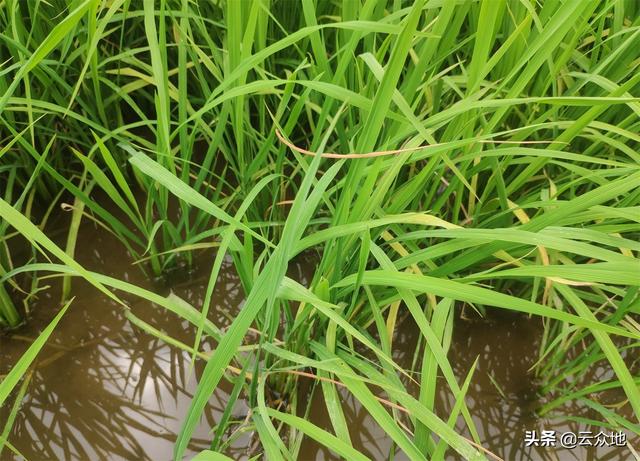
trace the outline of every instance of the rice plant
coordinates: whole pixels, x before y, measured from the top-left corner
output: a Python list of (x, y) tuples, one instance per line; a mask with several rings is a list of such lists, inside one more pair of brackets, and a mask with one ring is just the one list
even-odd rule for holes
[[(222, 459), (231, 442), (228, 430), (256, 432), (259, 453), (270, 459), (304, 459), (303, 441), (311, 438), (344, 459), (369, 459), (353, 445), (343, 395), (352, 395), (393, 442), (389, 460), (399, 451), (410, 459), (441, 459), (453, 453), (465, 459), (490, 458), (464, 399), (475, 370), (456, 377), (447, 352), (461, 309), (487, 316), (514, 311), (544, 325), (533, 376), (538, 388), (537, 414), (564, 417), (563, 404), (577, 401), (597, 414), (590, 422), (640, 435), (639, 311), (640, 136), (639, 3), (622, 0), (588, 1), (385, 1), (271, 0), (191, 2), (186, 0), (5, 2), (0, 9), (0, 136), (0, 175), (6, 179), (0, 236), (16, 231), (30, 242), (35, 258), (13, 266), (7, 244), (0, 257), (0, 326), (15, 326), (20, 320), (5, 287), (27, 274), (60, 274), (65, 302), (73, 295), (72, 277), (83, 277), (124, 309), (132, 325), (207, 363), (175, 444), (174, 460), (183, 458), (206, 404), (224, 379), (233, 385), (231, 404), (211, 432), (211, 447), (196, 459)], [(198, 250), (215, 248), (202, 305), (189, 306), (75, 262), (75, 244), (81, 222), (96, 223), (115, 235), (144, 273), (170, 281), (174, 273), (189, 267)], [(223, 261), (231, 259), (247, 298), (228, 328), (211, 323), (209, 314)], [(117, 295), (122, 291), (156, 303), (196, 327), (192, 344), (177, 341), (143, 320)], [(63, 201), (72, 213), (64, 246), (53, 241), (22, 204), (27, 198), (42, 205)], [(408, 322), (421, 332), (411, 368), (394, 361), (394, 340)], [(304, 256), (315, 268), (307, 286), (287, 276), (289, 265)], [(326, 407), (331, 428), (320, 427), (308, 415), (318, 400)], [(436, 407), (436, 394), (445, 388), (456, 402), (445, 414)], [(234, 403), (243, 400), (252, 408), (243, 423), (230, 418)], [(27, 367), (21, 362), (0, 386), (10, 392)], [(601, 395), (618, 391), (622, 400), (614, 407), (601, 403)], [(205, 336), (218, 343), (210, 354), (201, 349)], [(592, 369), (605, 367), (601, 381), (589, 382)]]

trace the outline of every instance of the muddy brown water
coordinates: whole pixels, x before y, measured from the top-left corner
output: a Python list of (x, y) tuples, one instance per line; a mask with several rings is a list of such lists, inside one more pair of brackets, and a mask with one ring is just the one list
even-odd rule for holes
[[(190, 374), (190, 355), (167, 345), (130, 324), (119, 307), (82, 281), (74, 279), (73, 290), (76, 299), (38, 357), (23, 401), (8, 440), (27, 460), (170, 460), (175, 439), (203, 368), (201, 360)], [(628, 448), (579, 448), (574, 450), (524, 447), (525, 430), (595, 431), (599, 429), (564, 420), (539, 419), (535, 416), (536, 388), (529, 370), (536, 356), (542, 331), (538, 320), (513, 315), (489, 320), (457, 316), (449, 358), (461, 383), (477, 356), (479, 361), (466, 401), (485, 448), (502, 458), (512, 460), (632, 460)], [(196, 307), (202, 306), (211, 258), (206, 254), (198, 258), (199, 269), (164, 288), (152, 285), (131, 262), (119, 243), (103, 231), (84, 224), (77, 252), (79, 262), (89, 268), (165, 294), (172, 291)], [(52, 289), (43, 291), (34, 305), (29, 323), (16, 331), (0, 336), (0, 375), (5, 375), (59, 308), (59, 279), (45, 281)], [(341, 392), (354, 446), (374, 460), (386, 460), (392, 443), (351, 395)], [(242, 286), (231, 265), (227, 264), (221, 272), (209, 318), (218, 326), (227, 326), (243, 303)], [(193, 343), (194, 331), (191, 325), (163, 309), (132, 297), (126, 297), (136, 315), (171, 336), (188, 344)], [(224, 381), (211, 398), (189, 448), (189, 457), (208, 446), (211, 439), (210, 431), (226, 407), (231, 389)], [(404, 321), (394, 339), (395, 359), (403, 366), (410, 366), (419, 332), (410, 322)], [(246, 459), (256, 453), (255, 434), (240, 434), (226, 452), (232, 459)], [(304, 439), (299, 460), (340, 460), (323, 446)], [(311, 412), (312, 421), (322, 427), (331, 428), (322, 400), (316, 397)], [(454, 401), (443, 385), (437, 397), (438, 412), (445, 420)], [(304, 282), (314, 269), (303, 261), (299, 261), (290, 268), (291, 276)], [(242, 422), (250, 409), (240, 400), (234, 407), (233, 415)], [(4, 425), (13, 402), (11, 398), (0, 411), (0, 430)], [(1, 460), (20, 459), (5, 447)], [(566, 413), (577, 415), (583, 409), (566, 407)], [(210, 349), (213, 344), (205, 342), (204, 349)], [(461, 424), (460, 433), (469, 436)], [(400, 452), (394, 459), (406, 459)], [(453, 453), (447, 459), (457, 459)]]

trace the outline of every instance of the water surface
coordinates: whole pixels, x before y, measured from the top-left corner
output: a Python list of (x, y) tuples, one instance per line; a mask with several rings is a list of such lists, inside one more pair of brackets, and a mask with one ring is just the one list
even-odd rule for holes
[[(190, 371), (190, 354), (167, 345), (130, 324), (119, 306), (77, 278), (73, 283), (74, 302), (38, 357), (18, 416), (8, 439), (28, 460), (170, 460), (175, 439), (203, 368), (202, 360)], [(631, 460), (629, 449), (578, 449), (572, 450), (524, 447), (525, 430), (585, 431), (598, 429), (574, 422), (536, 418), (535, 409), (539, 402), (534, 376), (529, 370), (537, 356), (542, 330), (539, 319), (519, 315), (497, 316), (482, 320), (472, 313), (458, 311), (449, 358), (461, 383), (475, 360), (479, 361), (467, 398), (467, 405), (473, 417), (484, 447), (505, 460)], [(198, 309), (202, 305), (212, 254), (200, 254), (194, 272), (179, 271), (164, 285), (152, 284), (131, 261), (121, 245), (105, 232), (85, 223), (82, 229), (77, 252), (79, 262), (86, 267), (165, 294), (172, 291)], [(10, 334), (0, 335), (0, 374), (5, 374), (59, 309), (59, 280), (47, 281), (51, 288), (40, 293), (28, 324)], [(377, 426), (362, 407), (346, 392), (342, 392), (351, 437), (357, 448), (375, 460), (387, 460), (391, 441)], [(221, 271), (209, 317), (219, 327), (227, 326), (243, 303), (242, 286), (230, 263)], [(123, 294), (134, 314), (169, 335), (187, 344), (193, 344), (194, 327), (162, 308)], [(231, 386), (223, 380), (209, 402), (189, 448), (189, 457), (208, 446), (211, 439), (210, 431), (226, 407)], [(417, 329), (407, 318), (401, 325), (394, 340), (394, 358), (404, 367), (410, 368), (418, 335)], [(234, 459), (246, 459), (259, 452), (254, 433), (237, 433), (226, 453)], [(336, 460), (340, 458), (314, 442), (304, 440), (300, 460)], [(310, 418), (321, 427), (331, 428), (322, 400), (316, 392)], [(437, 413), (445, 420), (454, 401), (443, 383), (437, 398)], [(314, 262), (299, 261), (291, 267), (291, 276), (303, 282), (312, 272)], [(243, 401), (238, 401), (233, 412), (235, 420), (244, 421), (249, 410)], [(0, 409), (0, 427), (6, 419), (12, 402)], [(567, 414), (587, 414), (584, 408), (568, 407)], [(18, 459), (6, 447), (1, 456), (3, 460)], [(465, 437), (470, 436), (461, 423), (458, 428)], [(210, 350), (212, 344), (205, 341), (204, 350)], [(405, 459), (401, 453), (395, 459)]]

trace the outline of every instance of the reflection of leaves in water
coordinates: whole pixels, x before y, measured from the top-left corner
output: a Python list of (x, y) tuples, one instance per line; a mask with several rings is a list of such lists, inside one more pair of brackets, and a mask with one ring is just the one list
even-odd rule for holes
[[(179, 394), (191, 396), (184, 386), (184, 357), (151, 338), (126, 332), (95, 346), (89, 345), (67, 353), (37, 371), (13, 433), (28, 434), (34, 444), (28, 449), (21, 447), (24, 452), (56, 459), (63, 453), (65, 459), (77, 458), (90, 459), (118, 456), (129, 459), (141, 459), (147, 457), (136, 432), (171, 441), (171, 429), (163, 423), (168, 416), (163, 407), (165, 397), (172, 395), (175, 407)], [(158, 398), (157, 410), (153, 409), (156, 405), (145, 405), (143, 399), (145, 388), (151, 384), (151, 394)], [(138, 382), (132, 387), (132, 371), (136, 366), (140, 369)]]
[[(40, 357), (9, 439), (31, 461), (43, 459), (125, 459), (129, 460), (170, 459), (176, 435), (189, 405), (202, 363), (197, 363), (190, 377), (190, 354), (170, 347), (128, 323), (118, 306), (105, 299), (81, 279), (73, 281), (74, 306), (59, 325)], [(79, 263), (89, 269), (124, 280), (147, 289), (155, 289), (141, 272), (131, 270), (131, 261), (119, 242), (107, 232), (86, 224), (81, 227), (76, 254)], [(223, 329), (243, 305), (244, 291), (229, 257), (223, 264), (217, 280), (208, 319)], [(126, 293), (119, 293), (137, 316), (183, 343), (194, 344), (194, 328), (170, 312)], [(35, 318), (12, 338), (0, 336), (0, 351), (10, 357), (18, 356), (39, 333), (37, 326), (48, 323), (56, 303), (52, 301), (60, 298), (59, 287), (55, 283), (32, 308)], [(188, 281), (168, 280), (160, 294), (169, 295), (169, 289), (199, 310), (202, 305), (213, 257), (210, 251), (196, 257), (196, 269)], [(196, 452), (208, 447), (212, 439), (208, 431), (216, 425), (228, 401), (228, 390), (223, 383), (210, 399), (203, 417), (203, 424), (190, 446)], [(247, 459), (252, 434), (238, 435), (226, 450), (232, 459)], [(290, 268), (296, 280), (309, 279), (314, 266), (293, 263)], [(248, 410), (240, 399), (233, 409), (244, 419)], [(0, 422), (6, 420), (12, 401), (0, 409)], [(211, 351), (212, 343), (204, 340), (202, 347)], [(4, 451), (1, 458), (12, 457), (11, 453)], [(0, 368), (11, 364), (0, 363)]]
[[(499, 318), (469, 321), (456, 319), (452, 344), (448, 357), (456, 375), (462, 380), (478, 356), (479, 364), (466, 398), (466, 402), (482, 441), (482, 445), (505, 460), (535, 460), (554, 461), (558, 459), (607, 459), (611, 461), (626, 461), (631, 455), (627, 448), (594, 448), (556, 451), (545, 447), (524, 447), (525, 430), (556, 430), (559, 434), (566, 431), (574, 432), (589, 431), (596, 433), (601, 429), (578, 421), (568, 421), (565, 415), (596, 417), (585, 406), (571, 405), (561, 412), (565, 416), (558, 420), (537, 418), (535, 412), (541, 401), (538, 395), (534, 374), (528, 370), (536, 361), (542, 330), (538, 320), (516, 315)], [(339, 389), (346, 419), (352, 429), (350, 436), (357, 449), (372, 459), (387, 459), (392, 442), (372, 419), (368, 412), (346, 391)], [(419, 330), (408, 318), (398, 326), (394, 336), (394, 360), (406, 370), (412, 367)], [(317, 389), (311, 419), (321, 427), (331, 430), (331, 425), (321, 393)], [(436, 410), (438, 414), (446, 418), (456, 401), (446, 387), (441, 385), (437, 394)], [(340, 459), (325, 447), (313, 442), (305, 442), (302, 452), (315, 454), (315, 459), (332, 460)], [(472, 438), (460, 417), (457, 427), (458, 432), (468, 438)], [(408, 390), (417, 396), (418, 389), (405, 379)], [(449, 451), (446, 459), (460, 459), (456, 454)], [(595, 370), (596, 376), (601, 377), (602, 370)], [(406, 459), (401, 453), (396, 459)], [(495, 388), (496, 383), (503, 393)]]
[[(92, 389), (93, 400), (66, 398), (71, 393), (69, 389), (59, 392), (49, 381), (53, 380), (47, 375), (39, 372), (31, 388), (14, 431), (20, 434), (29, 434), (33, 441), (33, 447), (19, 447), (25, 453), (39, 454), (54, 459), (59, 457), (61, 451), (65, 458), (93, 458), (97, 455), (102, 457), (107, 453), (112, 453), (123, 457), (140, 456), (142, 451), (135, 439), (131, 436), (128, 427), (146, 427), (127, 415), (130, 410), (149, 419), (153, 414), (127, 401), (116, 402), (112, 395), (102, 389), (103, 380), (94, 376), (86, 380), (85, 385)], [(61, 376), (57, 385), (70, 386), (65, 377)], [(24, 435), (19, 442), (24, 441)], [(108, 398), (103, 397), (106, 392)]]
[[(176, 435), (191, 398), (196, 382), (195, 376), (189, 376), (189, 354), (170, 347), (159, 340), (131, 326), (118, 308), (100, 298), (91, 290), (76, 288), (78, 292), (78, 306), (60, 326), (53, 339), (54, 347), (48, 347), (39, 362), (9, 439), (29, 459), (169, 459)], [(146, 303), (133, 302), (133, 310), (151, 324), (184, 342), (193, 342), (194, 329), (170, 312)], [(211, 309), (213, 321), (220, 325), (228, 324), (220, 302), (240, 305), (242, 294), (237, 277), (231, 271), (222, 275), (215, 307)], [(226, 406), (227, 394), (222, 390), (213, 397), (205, 415), (207, 424), (193, 441), (191, 448), (198, 450), (207, 448), (210, 441), (208, 432)], [(202, 302), (203, 285), (195, 285), (177, 290), (179, 294), (194, 305)], [(26, 342), (5, 340), (3, 344), (13, 347)], [(3, 407), (0, 419), (6, 414)]]

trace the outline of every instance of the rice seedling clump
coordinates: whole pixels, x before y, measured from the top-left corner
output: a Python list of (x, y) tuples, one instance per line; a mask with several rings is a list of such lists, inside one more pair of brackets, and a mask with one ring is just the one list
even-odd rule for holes
[(626, 460), (640, 457), (640, 260), (640, 71), (640, 4), (634, 0), (568, 1), (300, 0), (6, 1), (0, 4), (0, 340), (0, 459), (375, 459), (542, 459), (567, 457)]

